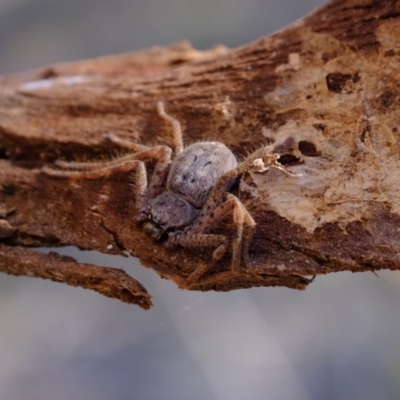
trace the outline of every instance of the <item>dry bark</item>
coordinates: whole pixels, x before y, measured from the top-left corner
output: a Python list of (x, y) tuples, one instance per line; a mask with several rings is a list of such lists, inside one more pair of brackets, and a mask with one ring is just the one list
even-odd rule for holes
[[(357, 272), (400, 268), (399, 128), (400, 70), (400, 1), (336, 0), (282, 31), (237, 49), (229, 50), (221, 46), (205, 52), (198, 52), (186, 44), (79, 62), (53, 66), (19, 75), (0, 77), (0, 241), (0, 270), (11, 274), (37, 276), (97, 290), (111, 296), (149, 308), (151, 300), (141, 285), (126, 275), (121, 289), (121, 276), (99, 267), (84, 265), (54, 255), (44, 256), (20, 247), (72, 245), (111, 254), (129, 253), (140, 258), (146, 266), (156, 265), (185, 277), (200, 263), (210, 260), (212, 249), (196, 250), (185, 248), (171, 249), (152, 242), (136, 224), (132, 189), (123, 175), (113, 179), (85, 180), (55, 179), (40, 173), (40, 168), (60, 158), (70, 160), (99, 160), (108, 158), (119, 150), (103, 140), (107, 131), (145, 145), (172, 144), (169, 128), (156, 114), (156, 102), (163, 99), (169, 114), (179, 119), (184, 126), (184, 143), (202, 140), (221, 140), (241, 158), (261, 145), (274, 144), (287, 168), (303, 175), (299, 178), (289, 178), (274, 170), (262, 175), (248, 174), (235, 191), (258, 224), (250, 249), (251, 265), (235, 279), (194, 287), (199, 290), (228, 290), (245, 287), (279, 285), (302, 289), (310, 282), (304, 277), (346, 270)], [(217, 266), (218, 272), (230, 268), (228, 255)], [(96, 281), (88, 282), (83, 275)]]

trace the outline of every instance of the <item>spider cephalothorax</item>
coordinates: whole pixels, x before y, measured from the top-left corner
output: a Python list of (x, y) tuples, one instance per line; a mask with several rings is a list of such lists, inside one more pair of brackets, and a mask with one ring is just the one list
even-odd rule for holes
[(184, 198), (172, 192), (164, 192), (151, 201), (147, 214), (144, 225), (146, 233), (156, 241), (159, 241), (164, 235), (174, 231), (183, 229), (191, 224), (198, 214), (198, 210)]
[[(165, 112), (163, 102), (158, 104), (158, 114), (173, 126), (173, 148), (166, 146), (147, 147), (124, 140), (112, 134), (107, 135), (108, 140), (133, 151), (132, 154), (101, 164), (56, 161), (56, 165), (65, 170), (57, 170), (46, 167), (42, 170), (47, 174), (58, 177), (68, 177), (95, 178), (112, 175), (118, 172), (133, 172), (135, 179), (136, 220), (143, 228), (147, 235), (157, 242), (190, 247), (214, 247), (212, 259), (207, 265), (201, 265), (188, 276), (182, 277), (164, 270), (159, 272), (175, 281), (182, 287), (190, 288), (198, 283), (202, 278), (224, 255), (230, 245), (232, 252), (230, 272), (233, 276), (240, 273), (241, 265), (249, 264), (248, 249), (256, 223), (240, 200), (230, 192), (233, 184), (245, 171), (264, 172), (271, 168), (279, 169), (286, 174), (292, 176), (278, 161), (279, 156), (266, 147), (261, 148), (239, 163), (233, 153), (222, 143), (213, 141), (195, 143), (183, 149), (180, 123)], [(209, 233), (210, 228), (231, 214), (235, 232), (233, 236), (220, 233)], [(146, 162), (155, 161), (155, 167), (149, 182), (147, 178)], [(218, 280), (218, 274), (212, 279)]]

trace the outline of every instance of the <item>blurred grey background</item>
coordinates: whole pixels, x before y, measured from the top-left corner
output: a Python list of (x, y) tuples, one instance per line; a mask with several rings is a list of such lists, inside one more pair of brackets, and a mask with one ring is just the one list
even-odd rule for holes
[[(256, 399), (287, 400), (400, 399), (400, 273), (380, 271), (379, 279), (372, 273), (356, 274), (344, 273), (318, 278), (304, 293), (282, 288), (262, 288), (223, 293), (183, 292), (136, 261), (68, 248), (59, 250), (81, 261), (123, 268), (143, 283), (153, 296), (154, 308), (148, 312), (103, 297), (95, 293), (46, 281), (0, 275), (0, 400), (135, 399), (251, 400)], [(213, 1), (153, 0), (0, 0), (0, 73), (10, 73), (53, 63), (134, 50), (188, 39), (200, 50), (220, 43), (234, 47), (259, 38), (299, 18), (324, 2), (317, 0), (217, 0)]]

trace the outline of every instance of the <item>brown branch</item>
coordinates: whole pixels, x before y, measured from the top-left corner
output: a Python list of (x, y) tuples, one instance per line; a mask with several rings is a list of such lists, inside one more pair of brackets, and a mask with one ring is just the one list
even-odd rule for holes
[(149, 309), (151, 305), (150, 297), (143, 286), (129, 276), (122, 270), (112, 268), (100, 267), (89, 264), (79, 264), (73, 258), (59, 255), (53, 252), (46, 254), (40, 254), (24, 248), (5, 246), (0, 244), (0, 271), (11, 275), (20, 276), (27, 276), (41, 278), (93, 290), (108, 297), (120, 300), (130, 304), (136, 304), (145, 309)]
[[(116, 255), (128, 251), (159, 272), (171, 271), (185, 277), (200, 263), (209, 260), (211, 251), (200, 252), (181, 248), (171, 249), (153, 243), (135, 223), (131, 189), (123, 175), (111, 180), (59, 180), (40, 174), (40, 167), (59, 158), (70, 160), (105, 159), (118, 152), (102, 139), (107, 131), (145, 145), (172, 144), (168, 126), (157, 116), (155, 102), (163, 100), (169, 114), (180, 120), (184, 128), (184, 141), (217, 140), (226, 143), (240, 158), (264, 143), (274, 144), (287, 168), (303, 175), (299, 178), (289, 178), (274, 170), (262, 175), (250, 174), (244, 177), (236, 192), (257, 223), (257, 230), (250, 247), (251, 266), (235, 279), (217, 284), (198, 284), (197, 290), (226, 290), (254, 286), (280, 285), (302, 289), (310, 282), (303, 276), (348, 270), (356, 272), (384, 269), (400, 269), (400, 196), (399, 189), (400, 91), (398, 83), (399, 69), (400, 1), (336, 0), (291, 26), (271, 36), (234, 50), (219, 47), (206, 52), (198, 52), (185, 44), (124, 55), (55, 66), (19, 75), (0, 78), (0, 203), (0, 237), (3, 242), (1, 257), (9, 273), (14, 246), (76, 246)], [(40, 264), (52, 266), (43, 255), (24, 269), (25, 256), (18, 256), (15, 262), (27, 275), (44, 276), (35, 270)], [(217, 268), (221, 271), (229, 269), (229, 256)], [(65, 277), (66, 282), (77, 284), (78, 279)]]

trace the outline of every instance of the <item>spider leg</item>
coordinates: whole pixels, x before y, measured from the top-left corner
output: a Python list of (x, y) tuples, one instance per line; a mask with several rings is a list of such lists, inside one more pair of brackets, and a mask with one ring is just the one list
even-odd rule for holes
[(266, 146), (262, 148), (257, 150), (249, 156), (241, 163), (238, 165), (237, 170), (239, 174), (246, 172), (255, 172), (260, 173), (268, 171), (270, 169), (276, 169), (280, 171), (286, 175), (290, 177), (298, 177), (302, 174), (297, 174), (289, 171), (278, 161), (280, 157), (279, 154), (273, 152), (273, 148), (269, 146)]
[[(250, 265), (250, 258), (248, 253), (251, 240), (255, 231), (256, 223), (248, 211), (238, 198), (234, 197), (240, 206), (240, 210), (241, 216), (243, 222), (241, 226), (242, 226), (242, 231), (240, 232), (241, 240), (238, 244), (238, 249), (240, 250), (240, 254), (237, 255), (238, 262), (237, 264), (238, 270), (237, 268), (236, 272), (240, 272), (240, 262), (242, 257), (245, 265), (246, 266)], [(234, 217), (235, 219), (235, 212)], [(233, 264), (232, 269), (233, 271)]]
[[(111, 161), (100, 163), (88, 163), (57, 161), (56, 165), (68, 170), (58, 170), (47, 167), (43, 167), (41, 172), (54, 177), (63, 178), (88, 179), (94, 179), (111, 176), (117, 173), (125, 173), (134, 171), (134, 175), (136, 199), (136, 204), (141, 213), (143, 207), (147, 204), (149, 199), (156, 197), (163, 189), (164, 182), (170, 166), (172, 150), (166, 146), (157, 146), (143, 151), (125, 156)], [(150, 182), (148, 185), (145, 162), (156, 160), (156, 165)], [(144, 216), (139, 215), (139, 220)]]
[(202, 208), (196, 221), (193, 226), (193, 232), (201, 232), (205, 230), (204, 224), (207, 220), (207, 216), (210, 214), (225, 201), (226, 193), (231, 187), (238, 176), (238, 171), (235, 169), (224, 174), (220, 177), (215, 185), (212, 190), (205, 204)]
[[(57, 160), (55, 161), (55, 165), (60, 168), (69, 170), (84, 171), (90, 171), (101, 170), (106, 168), (110, 168), (124, 163), (132, 160), (132, 153), (127, 155), (110, 160), (106, 161), (84, 162)], [(145, 154), (150, 148), (144, 145), (137, 144), (124, 139), (119, 138), (118, 136), (110, 132), (105, 135), (106, 139), (117, 145), (133, 151), (137, 154)], [(45, 167), (46, 172), (48, 167)]]
[(213, 251), (212, 262), (199, 265), (194, 272), (191, 273), (187, 278), (183, 279), (175, 280), (181, 288), (189, 288), (198, 282), (201, 277), (212, 268), (219, 259), (223, 256), (227, 249), (228, 243), (227, 237), (222, 235), (206, 234), (196, 234), (187, 236), (185, 235), (178, 238), (178, 239), (174, 242), (183, 246), (194, 247), (218, 247)]
[[(203, 275), (213, 268), (216, 262), (222, 258), (226, 252), (229, 244), (232, 243), (232, 251), (231, 272), (234, 276), (240, 273), (240, 265), (243, 258), (245, 263), (250, 262), (247, 253), (249, 244), (254, 231), (255, 223), (253, 219), (238, 198), (231, 194), (226, 195), (227, 200), (209, 214), (203, 217), (201, 222), (183, 234), (174, 238), (173, 242), (183, 246), (196, 247), (217, 247), (213, 254), (211, 262), (200, 266), (184, 280), (178, 283), (182, 288), (189, 288), (198, 283)], [(211, 228), (228, 214), (232, 214), (235, 227), (235, 233), (234, 238), (230, 240), (227, 236), (214, 234), (208, 234), (204, 232)]]
[(157, 104), (157, 109), (159, 116), (169, 123), (171, 124), (172, 128), (174, 148), (175, 154), (179, 154), (183, 149), (182, 132), (181, 126), (179, 121), (176, 119), (167, 114), (165, 110), (164, 104), (161, 100)]
[[(136, 158), (136, 154), (129, 154), (127, 155), (106, 161), (84, 162), (72, 161), (56, 160), (54, 164), (58, 167), (68, 171), (64, 171), (68, 174), (69, 171), (86, 172), (92, 171), (92, 172), (105, 170), (106, 169), (112, 169), (127, 162), (129, 162)], [(73, 176), (76, 174), (64, 175), (67, 176)]]
[[(182, 131), (181, 127), (180, 122), (176, 119), (167, 114), (165, 110), (164, 102), (160, 101), (157, 104), (157, 111), (159, 116), (166, 121), (172, 126), (173, 142), (173, 146), (175, 154), (179, 154), (183, 150)], [(106, 139), (115, 144), (124, 148), (131, 150), (135, 152), (146, 150), (149, 148), (146, 146), (134, 143), (128, 140), (122, 139), (113, 133), (110, 132), (105, 135)]]
[(105, 139), (106, 139), (114, 144), (115, 144), (126, 149), (136, 152), (144, 151), (149, 149), (149, 147), (144, 145), (138, 144), (125, 139), (123, 139), (111, 132), (105, 134)]

